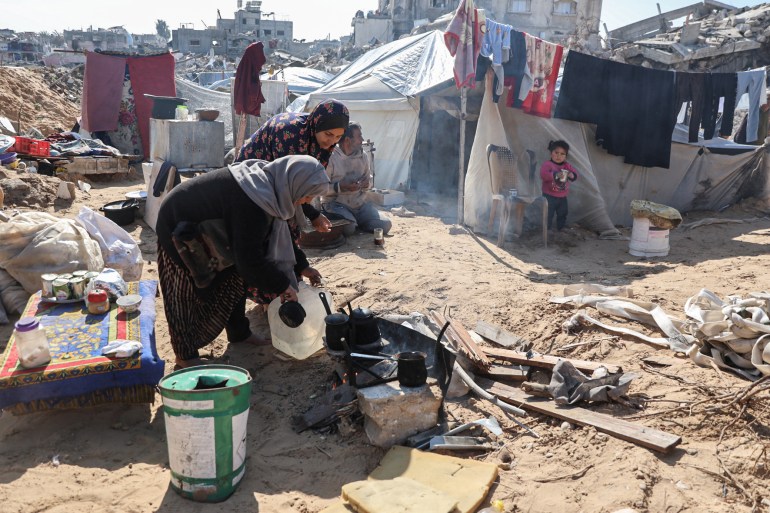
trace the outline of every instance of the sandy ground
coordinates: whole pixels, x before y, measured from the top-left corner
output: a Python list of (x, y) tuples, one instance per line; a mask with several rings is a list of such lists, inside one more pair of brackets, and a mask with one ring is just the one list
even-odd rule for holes
[[(706, 412), (714, 395), (748, 386), (747, 381), (676, 358), (669, 352), (593, 330), (575, 336), (562, 333), (560, 326), (573, 312), (573, 307), (557, 307), (547, 301), (566, 285), (582, 282), (632, 286), (639, 298), (659, 303), (670, 314), (682, 316), (684, 301), (705, 286), (721, 297), (767, 289), (769, 219), (758, 213), (757, 203), (745, 202), (716, 216), (734, 219), (761, 218), (750, 223), (712, 225), (690, 231), (672, 230), (670, 256), (653, 261), (629, 256), (627, 240), (604, 241), (581, 229), (544, 248), (537, 233), (499, 249), (490, 239), (456, 226), (454, 199), (411, 195), (407, 205), (418, 217), (394, 219), (394, 228), (383, 249), (373, 246), (371, 234), (356, 235), (339, 249), (307, 252), (337, 300), (349, 300), (384, 314), (451, 308), (452, 315), (471, 329), (479, 319), (497, 324), (532, 341), (537, 351), (616, 363), (640, 376), (631, 384), (631, 399), (653, 398), (643, 413), (623, 405), (593, 406), (598, 410), (683, 436), (682, 444), (666, 456), (585, 428), (566, 429), (551, 419), (533, 414), (523, 420), (541, 435), (535, 440), (491, 404), (472, 396), (447, 401), (449, 418), (468, 421), (495, 414), (505, 429), (505, 451), (467, 456), (497, 462), (510, 453), (514, 462), (503, 470), (488, 499), (503, 499), (507, 511), (540, 512), (612, 512), (625, 508), (655, 512), (750, 512), (750, 497), (768, 497), (767, 434), (768, 394), (765, 389), (742, 417), (735, 407)], [(302, 362), (279, 359), (272, 348), (228, 347), (223, 335), (205, 350), (218, 360), (249, 369), (256, 381), (250, 414), (246, 475), (236, 493), (222, 505), (198, 504), (179, 497), (169, 486), (168, 459), (160, 397), (153, 405), (130, 406), (114, 405), (78, 411), (40, 413), (18, 417), (5, 413), (0, 420), (0, 511), (24, 513), (85, 513), (257, 511), (315, 513), (334, 502), (343, 484), (366, 477), (385, 452), (368, 444), (360, 425), (345, 426), (336, 433), (292, 432), (290, 416), (305, 412), (330, 385), (333, 363), (324, 352)], [(95, 208), (143, 186), (139, 175), (95, 182), (93, 191), (67, 208), (56, 207), (59, 215), (73, 217), (82, 204)], [(142, 221), (126, 228), (141, 245), (145, 259), (144, 278), (157, 279), (155, 235)], [(157, 298), (157, 345), (162, 358), (173, 361), (161, 298)], [(249, 313), (255, 330), (266, 332), (264, 317), (254, 308)], [(666, 367), (645, 368), (641, 359), (652, 356), (665, 359)], [(11, 328), (0, 326), (0, 340), (7, 340)], [(686, 221), (717, 215), (694, 213)], [(561, 347), (578, 342), (586, 343), (562, 352)], [(683, 405), (689, 408), (665, 412)]]

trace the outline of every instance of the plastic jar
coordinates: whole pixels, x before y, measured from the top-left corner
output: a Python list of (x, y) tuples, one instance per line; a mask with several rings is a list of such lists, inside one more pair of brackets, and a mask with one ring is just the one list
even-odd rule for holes
[(298, 360), (306, 359), (317, 351), (323, 348), (323, 336), (325, 332), (325, 322), (326, 312), (318, 292), (324, 292), (330, 303), (330, 309), (335, 309), (330, 294), (324, 289), (313, 287), (303, 282), (299, 282), (299, 289), (297, 293), (299, 302), (307, 313), (301, 325), (295, 328), (288, 327), (280, 318), (279, 312), (281, 304), (281, 297), (275, 298), (268, 307), (268, 316), (273, 346), (281, 352)]
[(34, 317), (26, 317), (19, 320), (15, 325), (15, 341), (18, 353), (19, 363), (23, 368), (32, 368), (41, 366), (47, 364), (51, 359), (49, 344), (45, 332), (41, 327), (38, 319)]
[(110, 306), (108, 296), (106, 291), (100, 290), (93, 290), (86, 296), (88, 312), (95, 315), (99, 314), (103, 314), (110, 310)]

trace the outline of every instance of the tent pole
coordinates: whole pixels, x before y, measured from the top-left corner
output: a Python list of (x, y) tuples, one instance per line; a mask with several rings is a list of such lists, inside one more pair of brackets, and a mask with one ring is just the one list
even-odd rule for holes
[(464, 226), (464, 195), (465, 157), (465, 143), (467, 100), (467, 89), (464, 85), (460, 91), (460, 117), (459, 158), (458, 181), (458, 208), (457, 223)]

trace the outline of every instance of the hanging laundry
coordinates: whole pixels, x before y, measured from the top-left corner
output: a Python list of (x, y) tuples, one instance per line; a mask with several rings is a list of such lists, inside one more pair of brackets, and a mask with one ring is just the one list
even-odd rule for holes
[(503, 68), (503, 63), (509, 61), (511, 46), (511, 34), (512, 28), (510, 25), (502, 24), (490, 19), (486, 19), (485, 27), (486, 31), (483, 36), (480, 55), (484, 57), (491, 57), (492, 63), (492, 68), (497, 78), (496, 83), (495, 92), (498, 96), (502, 94), (503, 90), (505, 76)]
[[(550, 118), (556, 84), (563, 54), (563, 47), (557, 44), (548, 42), (527, 34), (525, 38), (527, 51), (527, 63), (534, 80), (528, 94), (521, 104), (522, 111), (541, 117)], [(509, 106), (513, 106), (513, 100), (509, 95)]]
[[(712, 88), (711, 79), (711, 75), (706, 73), (675, 72), (676, 86), (675, 109), (681, 107), (684, 102), (691, 102), (691, 108), (688, 138), (689, 142), (698, 142), (700, 126), (706, 110), (706, 103), (709, 98)], [(673, 116), (676, 117), (676, 112), (672, 112)]]
[(245, 113), (255, 116), (259, 116), (261, 112), (261, 106), (265, 101), (260, 80), (260, 72), (266, 61), (262, 42), (257, 42), (249, 45), (244, 52), (236, 71), (235, 79), (233, 85), (235, 114), (240, 115)]
[[(722, 137), (727, 137), (732, 134), (734, 113), (736, 104), (737, 78), (737, 73), (711, 73), (711, 90), (707, 96), (707, 100), (708, 109), (704, 114), (704, 118), (702, 122), (704, 129), (704, 139), (708, 140), (714, 137), (716, 129), (716, 124), (720, 107), (720, 103), (723, 103), (722, 111), (723, 113), (719, 133)], [(725, 99), (721, 102), (721, 98)]]
[(111, 56), (93, 52), (87, 52), (83, 83), (83, 89), (81, 105), (81, 126), (89, 132), (104, 131), (111, 131), (117, 129), (120, 106), (121, 102), (126, 62), (126, 57)]
[(626, 163), (649, 167), (659, 167), (668, 168), (670, 163), (671, 141), (675, 118), (675, 72), (646, 68), (602, 59), (570, 50), (566, 61), (555, 117), (588, 123), (596, 123), (596, 141), (611, 154), (623, 156)]
[(454, 59), (454, 76), (457, 89), (465, 86), (475, 89), (475, 82), (476, 62), (481, 50), (481, 25), (478, 12), (474, 5), (474, 0), (462, 0), (457, 9), (444, 34), (445, 43), (451, 55)]
[(755, 141), (757, 138), (757, 132), (759, 124), (759, 107), (767, 103), (766, 71), (764, 67), (752, 70), (737, 73), (737, 87), (736, 102), (740, 101), (740, 99), (745, 93), (749, 93), (749, 106), (746, 130), (746, 141)]
[(129, 57), (127, 61), (129, 70), (130, 82), (134, 95), (137, 123), (145, 158), (149, 158), (150, 150), (150, 135), (149, 124), (152, 108), (152, 100), (144, 95), (146, 94), (176, 97), (175, 74), (174, 76), (175, 62), (171, 52), (157, 56), (139, 57)]
[[(514, 30), (511, 33), (511, 48), (509, 61), (503, 63), (503, 67), (505, 78), (504, 83), (505, 87), (510, 87), (509, 97), (512, 107), (521, 108), (521, 103), (528, 95), (534, 81), (533, 77), (527, 64), (527, 53), (525, 33)], [(493, 89), (493, 99), (496, 104), (498, 102), (499, 96), (494, 95)]]

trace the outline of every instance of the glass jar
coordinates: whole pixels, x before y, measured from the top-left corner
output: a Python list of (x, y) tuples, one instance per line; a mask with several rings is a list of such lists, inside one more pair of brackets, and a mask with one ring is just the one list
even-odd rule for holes
[(26, 317), (19, 320), (15, 325), (15, 341), (20, 365), (25, 368), (34, 368), (47, 364), (51, 359), (49, 344), (45, 332), (40, 325), (39, 320), (34, 317)]
[(96, 315), (106, 313), (110, 308), (107, 292), (102, 290), (94, 290), (87, 294), (86, 302), (89, 313)]

